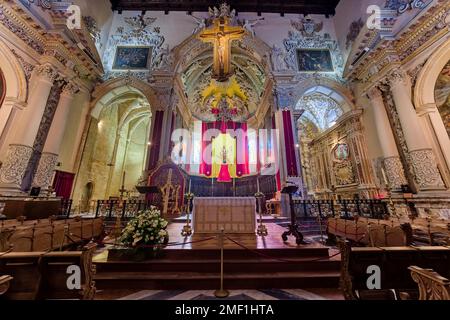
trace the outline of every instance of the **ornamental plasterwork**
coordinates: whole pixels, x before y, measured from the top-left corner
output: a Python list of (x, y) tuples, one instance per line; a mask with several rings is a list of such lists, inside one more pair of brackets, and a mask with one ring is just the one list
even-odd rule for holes
[[(422, 47), (429, 46), (439, 38), (435, 37), (440, 33), (444, 33), (449, 24), (450, 12), (450, 1), (434, 2), (428, 5), (427, 11), (421, 19), (414, 20), (409, 26), (405, 27), (403, 32), (397, 35), (397, 39), (391, 40), (386, 39), (373, 43), (371, 52), (363, 57), (352, 70), (349, 70), (350, 74), (348, 76), (352, 79), (360, 79), (365, 82), (370, 82), (372, 77), (376, 76), (379, 71), (391, 64), (397, 62), (402, 64), (405, 60), (409, 61), (421, 52)], [(375, 32), (368, 32), (368, 34), (373, 34), (371, 38), (378, 39)], [(357, 55), (353, 53), (353, 58)], [(365, 43), (364, 46), (369, 46)], [(368, 72), (372, 70), (375, 72)]]
[(17, 19), (12, 17), (11, 12), (8, 12), (8, 10), (0, 7), (0, 22), (13, 33), (23, 41), (31, 48), (41, 55), (44, 53), (44, 46), (42, 42), (38, 41), (34, 34), (31, 30), (26, 27), (26, 25)]
[[(121, 71), (113, 70), (113, 64), (115, 57), (117, 46), (148, 46), (152, 47), (151, 60), (151, 70), (169, 70), (172, 68), (174, 60), (168, 46), (163, 46), (165, 39), (160, 33), (160, 28), (153, 25), (156, 20), (156, 18), (143, 17), (141, 14), (137, 16), (124, 19), (124, 25), (119, 26), (114, 34), (109, 39), (103, 57), (103, 61), (106, 72), (105, 77), (106, 80), (121, 76), (128, 71)], [(149, 71), (138, 71), (141, 73), (140, 78), (144, 78), (142, 75), (143, 72), (147, 73), (147, 79), (149, 74)]]
[[(233, 48), (233, 52), (232, 65), (234, 69), (236, 81), (245, 97), (245, 100), (236, 96), (231, 97), (236, 113), (231, 117), (236, 121), (245, 121), (255, 114), (258, 106), (260, 102), (266, 80), (266, 76), (262, 66), (261, 66), (248, 56), (239, 52), (236, 44)], [(183, 85), (183, 90), (187, 96), (187, 103), (193, 115), (198, 119), (205, 121), (211, 121), (215, 120), (215, 115), (211, 113), (211, 101), (204, 98), (203, 94), (210, 85), (211, 81), (211, 67), (213, 62), (211, 54), (205, 54), (199, 57), (196, 57), (181, 75), (181, 81)]]
[(53, 176), (54, 171), (58, 162), (58, 155), (51, 153), (42, 153), (36, 173), (34, 177), (32, 185), (44, 188), (48, 188), (51, 184)]
[[(316, 129), (310, 128), (310, 129), (317, 134), (323, 132), (333, 126), (343, 114), (341, 107), (336, 101), (320, 93), (311, 93), (303, 96), (297, 103), (296, 109), (304, 111), (300, 119), (300, 121), (307, 129), (312, 123)], [(309, 137), (313, 139), (313, 136)]]
[(101, 37), (101, 32), (96, 21), (93, 17), (89, 16), (84, 16), (83, 19), (85, 25), (97, 48), (98, 51), (102, 48)]
[(422, 150), (415, 150), (410, 152), (410, 155), (415, 174), (415, 179), (421, 189), (434, 188), (444, 188), (444, 184), (441, 176), (436, 165), (436, 161), (432, 149), (424, 149)]
[(33, 151), (32, 147), (27, 146), (23, 145), (10, 145), (7, 152), (6, 159), (3, 165), (0, 170), (0, 182), (4, 184), (12, 184), (18, 187), (20, 187), (23, 178)]
[(340, 51), (337, 41), (333, 40), (328, 33), (320, 34), (313, 34), (313, 36), (305, 37), (297, 30), (291, 30), (288, 34), (288, 38), (283, 41), (284, 45), (284, 59), (285, 66), (282, 64), (281, 60), (283, 52), (279, 52), (279, 48), (274, 47), (274, 57), (273, 61), (276, 61), (275, 66), (275, 70), (283, 71), (284, 66), (287, 70), (298, 72), (297, 61), (297, 49), (327, 49), (330, 51), (335, 72), (340, 76), (343, 74), (344, 66), (344, 58)]
[(27, 6), (29, 6), (32, 4), (43, 8), (44, 9), (51, 9), (52, 7), (52, 0), (21, 0), (19, 1)]
[(397, 10), (398, 14), (402, 14), (409, 10), (418, 9), (423, 9), (425, 6), (425, 2), (427, 1), (417, 0), (387, 0), (385, 7), (392, 10)]
[(383, 162), (389, 186), (393, 190), (401, 190), (402, 185), (406, 185), (407, 181), (405, 177), (402, 163), (400, 157), (396, 156), (393, 157), (385, 158)]

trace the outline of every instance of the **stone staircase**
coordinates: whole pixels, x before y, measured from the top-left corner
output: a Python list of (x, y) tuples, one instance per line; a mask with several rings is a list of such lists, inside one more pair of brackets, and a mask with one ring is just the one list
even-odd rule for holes
[[(329, 249), (325, 247), (310, 248), (268, 249), (255, 249), (260, 255), (241, 249), (225, 249), (224, 256), (225, 288), (230, 289), (259, 289), (318, 288), (338, 288), (340, 264), (339, 259), (329, 259)], [(144, 262), (120, 261), (96, 262), (97, 273), (95, 277), (96, 287), (100, 289), (124, 289), (128, 288), (162, 290), (184, 289), (189, 290), (212, 290), (218, 288), (220, 277), (220, 251), (216, 249), (194, 249), (190, 250), (176, 249), (163, 251), (162, 256)], [(285, 261), (281, 261), (269, 258), (268, 256), (277, 258)]]

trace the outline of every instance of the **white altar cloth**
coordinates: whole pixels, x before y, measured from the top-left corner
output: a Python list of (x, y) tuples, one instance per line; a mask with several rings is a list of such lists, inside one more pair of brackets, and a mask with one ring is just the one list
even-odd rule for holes
[(225, 233), (255, 234), (256, 224), (256, 202), (255, 198), (249, 197), (234, 197), (230, 198), (222, 197), (211, 197), (209, 198), (194, 198), (193, 207), (193, 219), (194, 233), (212, 233), (217, 234), (223, 226)]

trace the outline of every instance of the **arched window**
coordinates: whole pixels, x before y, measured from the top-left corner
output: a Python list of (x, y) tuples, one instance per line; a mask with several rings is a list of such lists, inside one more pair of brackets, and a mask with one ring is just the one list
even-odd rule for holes
[(1, 70), (0, 71), (0, 108), (2, 104), (6, 94), (6, 82), (3, 74)]

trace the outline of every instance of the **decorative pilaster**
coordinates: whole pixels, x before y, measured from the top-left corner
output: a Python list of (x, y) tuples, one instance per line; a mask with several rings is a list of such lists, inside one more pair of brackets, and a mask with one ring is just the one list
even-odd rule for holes
[(378, 139), (382, 150), (387, 178), (389, 186), (392, 191), (401, 191), (402, 185), (406, 185), (407, 183), (402, 162), (398, 151), (393, 133), (386, 110), (382, 95), (378, 88), (373, 88), (368, 92), (368, 96), (372, 105), (373, 109), (375, 123), (377, 130)]
[(432, 150), (424, 136), (422, 128), (420, 125), (417, 113), (411, 100), (410, 93), (411, 90), (408, 84), (406, 73), (401, 70), (395, 69), (388, 77), (387, 82), (390, 87), (395, 105), (404, 135), (408, 152), (408, 156), (413, 173), (415, 182), (420, 191), (433, 190), (441, 190), (445, 188), (442, 178), (437, 167), (437, 163)]
[(8, 147), (7, 156), (5, 162), (0, 170), (0, 188), (8, 192), (13, 191), (17, 192), (21, 190), (23, 181), (26, 180), (25, 175), (34, 155), (34, 145), (40, 126), (54, 82), (60, 77), (57, 71), (49, 64), (44, 64), (37, 67), (34, 74), (31, 93), (28, 100), (27, 106), (20, 112), (14, 124), (14, 130), (12, 133), (12, 144)]
[(50, 186), (54, 171), (58, 162), (58, 157), (67, 121), (67, 117), (74, 99), (74, 96), (79, 90), (78, 86), (72, 82), (68, 82), (62, 89), (62, 91), (48, 134), (46, 138), (45, 143), (33, 181), (33, 186), (37, 186), (42, 188), (45, 190)]

